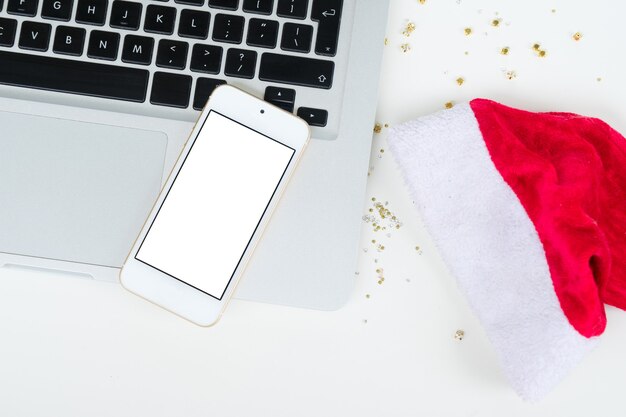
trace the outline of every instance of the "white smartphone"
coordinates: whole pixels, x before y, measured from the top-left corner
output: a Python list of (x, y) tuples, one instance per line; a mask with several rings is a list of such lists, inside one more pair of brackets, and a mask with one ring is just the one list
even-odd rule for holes
[(309, 139), (309, 126), (301, 119), (231, 86), (224, 85), (215, 89), (184, 147), (132, 249), (120, 273), (121, 284), (128, 290), (198, 325), (209, 326), (217, 322), (230, 299), (252, 253)]

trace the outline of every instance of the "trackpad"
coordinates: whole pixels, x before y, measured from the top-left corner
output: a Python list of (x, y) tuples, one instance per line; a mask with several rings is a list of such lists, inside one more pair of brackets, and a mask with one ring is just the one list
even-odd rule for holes
[(20, 114), (0, 112), (0, 252), (115, 267), (122, 265), (158, 194), (160, 188), (167, 142), (165, 133)]

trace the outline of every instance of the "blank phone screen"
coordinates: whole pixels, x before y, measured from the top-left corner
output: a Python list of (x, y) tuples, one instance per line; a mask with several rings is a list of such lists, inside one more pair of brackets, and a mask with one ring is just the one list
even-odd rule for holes
[(167, 193), (135, 256), (136, 259), (217, 299), (222, 298), (287, 169), (296, 150), (212, 110), (186, 156)]

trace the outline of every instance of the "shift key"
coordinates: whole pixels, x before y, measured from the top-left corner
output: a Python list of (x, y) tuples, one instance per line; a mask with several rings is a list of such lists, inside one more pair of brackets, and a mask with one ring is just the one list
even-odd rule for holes
[(334, 62), (325, 60), (321, 60), (296, 56), (282, 55), (271, 53), (265, 53), (262, 55), (259, 73), (259, 78), (264, 81), (276, 82), (325, 89), (330, 89), (332, 86), (334, 71)]

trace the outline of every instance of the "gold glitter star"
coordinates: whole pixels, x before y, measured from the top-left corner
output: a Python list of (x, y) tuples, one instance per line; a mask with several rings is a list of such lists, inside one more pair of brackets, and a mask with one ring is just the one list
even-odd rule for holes
[(500, 25), (501, 19), (494, 19), (491, 21), (491, 25), (494, 27), (498, 27)]
[(543, 58), (544, 57), (546, 56), (546, 52), (545, 50), (542, 50), (538, 51), (538, 56)]
[(508, 55), (510, 51), (510, 48), (508, 47), (502, 47), (500, 51), (501, 54), (504, 55)]
[(533, 43), (532, 49), (536, 51), (539, 51), (541, 46), (540, 45), (539, 43), (535, 43), (534, 45)]
[(421, 5), (422, 3), (422, 5), (426, 3), (426, 0), (418, 0)]
[(387, 37), (386, 36), (384, 40), (384, 44), (386, 47), (389, 43), (389, 41)]
[(465, 336), (465, 332), (462, 330), (460, 329), (456, 331), (454, 337), (455, 339), (460, 341), (463, 340), (464, 336)]
[(573, 40), (577, 41), (581, 40), (582, 36), (583, 35), (579, 32), (575, 32), (577, 33), (574, 33), (572, 37), (573, 39)]
[(444, 104), (445, 109), (449, 109), (453, 108), (454, 105), (452, 101), (449, 101)]
[(382, 129), (382, 125), (380, 123), (376, 123), (373, 129), (374, 133), (378, 134), (381, 133)]
[(411, 48), (410, 44), (406, 43), (405, 43), (401, 45), (400, 46), (401, 50), (405, 53), (409, 52), (411, 49)]
[(468, 36), (472, 34), (472, 28), (468, 27), (467, 26), (464, 30), (465, 35)]
[(464, 78), (460, 77), (459, 76), (456, 80), (456, 83), (460, 86), (462, 86), (463, 85), (465, 81)]

